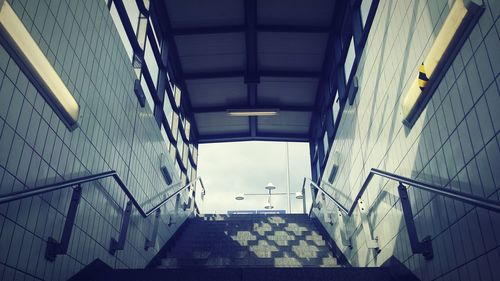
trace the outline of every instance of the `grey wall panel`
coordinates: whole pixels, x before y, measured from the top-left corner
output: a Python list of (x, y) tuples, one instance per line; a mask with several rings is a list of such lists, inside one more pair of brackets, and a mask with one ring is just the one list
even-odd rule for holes
[[(417, 77), (418, 69), (450, 9), (450, 1), (381, 1), (367, 43), (358, 72), (360, 89), (353, 106), (347, 105), (331, 151), (337, 155), (338, 172), (330, 192), (349, 207), (371, 168), (377, 168), (492, 199), (499, 200), (500, 132), (500, 60), (498, 54), (500, 23), (499, 1), (489, 0), (484, 2), (486, 9), (437, 89), (425, 110), (411, 130), (403, 126), (400, 113), (402, 98), (410, 84)], [(432, 235), (435, 259), (426, 262), (421, 255), (412, 255), (397, 194), (397, 183), (374, 178), (365, 195), (370, 207), (370, 220), (382, 250), (378, 256), (367, 249), (357, 210), (351, 219), (350, 230), (353, 235), (353, 249), (341, 248), (353, 266), (378, 266), (393, 254), (423, 280), (493, 280), (500, 275), (498, 265), (500, 254), (500, 215), (472, 207), (410, 188), (409, 194), (420, 239), (427, 235)], [(342, 246), (338, 226), (324, 223), (338, 244)], [(335, 208), (330, 204), (320, 212), (336, 213)], [(315, 211), (323, 221), (324, 216)]]
[[(104, 1), (14, 0), (9, 2), (80, 105), (81, 109), (78, 128), (70, 133), (1, 45), (0, 48), (0, 193), (4, 194), (16, 190), (26, 189), (91, 173), (116, 170), (139, 201), (147, 210), (169, 192), (160, 172), (160, 154), (169, 155), (150, 110), (139, 106), (133, 90), (135, 75)], [(149, 251), (144, 251), (144, 242), (153, 229), (153, 218), (143, 219), (137, 211), (133, 212), (125, 249), (112, 256), (107, 252), (111, 237), (117, 238), (126, 197), (111, 179), (84, 186), (68, 255), (59, 256), (53, 264), (44, 259), (45, 243), (49, 235), (59, 239), (71, 196), (70, 190), (25, 199), (0, 206), (0, 280), (36, 279), (65, 280), (97, 257), (114, 267), (143, 267), (169, 238), (187, 214), (181, 214), (177, 224), (168, 228), (169, 215), (173, 215), (174, 204), (170, 203), (163, 208), (157, 246)]]

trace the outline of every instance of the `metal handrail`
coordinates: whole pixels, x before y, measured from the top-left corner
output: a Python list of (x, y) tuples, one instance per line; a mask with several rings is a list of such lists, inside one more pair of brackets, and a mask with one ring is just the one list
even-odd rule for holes
[[(369, 173), (362, 186), (349, 209), (344, 206), (324, 189), (316, 184), (309, 178), (306, 179), (317, 189), (322, 191), (327, 197), (333, 201), (336, 206), (348, 216), (351, 216), (355, 209), (358, 203), (358, 200), (362, 197), (374, 175), (393, 180), (403, 184), (406, 184), (416, 188), (431, 192), (466, 203), (500, 213), (500, 202), (484, 198), (474, 195), (458, 191), (443, 188), (432, 184), (426, 183), (392, 173), (373, 168), (372, 168)], [(303, 186), (305, 185), (306, 181), (304, 181)]]
[[(202, 194), (205, 195), (205, 188), (201, 179), (201, 177), (198, 177), (169, 196), (147, 211), (144, 210), (126, 186), (116, 171), (114, 170), (77, 178), (47, 185), (41, 187), (15, 192), (0, 196), (0, 204), (6, 203), (37, 195), (46, 193), (71, 187), (94, 181), (112, 177), (139, 212), (142, 217), (146, 218), (160, 208), (172, 198), (185, 189), (193, 185), (198, 181), (200, 182), (202, 189)], [(181, 182), (171, 185), (173, 186), (179, 186)]]
[[(433, 255), (432, 240), (430, 236), (425, 237), (419, 241), (408, 193), (405, 184), (422, 190), (430, 192), (492, 211), (500, 213), (500, 202), (484, 198), (470, 194), (441, 187), (377, 169), (372, 168), (349, 209), (342, 204), (324, 189), (309, 178), (304, 178), (303, 187), (304, 191), (306, 180), (308, 180), (311, 186), (319, 190), (327, 197), (333, 201), (338, 208), (339, 224), (345, 224), (344, 218), (344, 214), (350, 217), (358, 205), (359, 208), (362, 227), (365, 234), (365, 239), (367, 247), (376, 251), (376, 253), (380, 252), (378, 237), (373, 238), (370, 223), (368, 217), (369, 209), (362, 197), (374, 175), (399, 182), (398, 192), (409, 238), (411, 249), (414, 254), (422, 254), (426, 260), (432, 259)], [(352, 243), (350, 237), (348, 237), (346, 228), (340, 230), (342, 243), (352, 249)], [(310, 215), (314, 206), (316, 204), (312, 204)]]

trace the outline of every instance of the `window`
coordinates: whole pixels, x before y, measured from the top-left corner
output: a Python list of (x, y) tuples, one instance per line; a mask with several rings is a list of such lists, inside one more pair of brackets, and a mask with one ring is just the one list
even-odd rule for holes
[(171, 143), (170, 146), (169, 151), (171, 159), (174, 159), (175, 161), (176, 153), (176, 149), (175, 145)]
[(321, 174), (320, 165), (320, 161), (318, 161), (320, 160), (316, 161), (316, 171), (317, 179), (319, 180)]
[(153, 24), (151, 20), (149, 20), (149, 25), (151, 28), (152, 33), (153, 37), (151, 40), (155, 43), (157, 49), (160, 50), (161, 50), (160, 46), (158, 42), (157, 34)]
[(356, 53), (355, 55), (355, 50), (354, 41), (352, 37), (351, 37), (347, 54), (345, 60), (344, 67), (346, 82), (347, 83), (349, 82), (349, 78), (354, 64)]
[(196, 169), (193, 167), (191, 171), (191, 175), (190, 175), (192, 180), (196, 179), (197, 173)]
[[(160, 132), (164, 141), (168, 142), (168, 137), (165, 130), (164, 126), (161, 126), (160, 128)], [(168, 146), (167, 147), (168, 149)]]
[(147, 103), (152, 112), (155, 106), (154, 99), (153, 101), (151, 93), (143, 76), (141, 78), (141, 88), (143, 89), (144, 95), (146, 98)]
[(184, 126), (185, 134), (188, 141), (190, 140), (190, 123), (188, 119), (185, 119)]
[(130, 60), (132, 60), (133, 54), (133, 50), (129, 40), (125, 29), (120, 18), (114, 2), (113, 2), (110, 9), (110, 13), (115, 26), (117, 28), (118, 34), (120, 37), (126, 52), (127, 53)]
[(373, 0), (363, 0), (361, 3), (360, 9), (362, 24), (363, 28), (365, 27), (370, 10)]
[(165, 93), (165, 98), (163, 106), (163, 110), (166, 118), (170, 127), (171, 129), (172, 127), (173, 115), (175, 114), (173, 110), (167, 93)]
[(178, 109), (179, 107), (180, 109), (181, 101), (181, 91), (179, 87), (176, 86), (178, 85), (174, 85), (174, 95), (175, 103)]
[(178, 136), (178, 115), (174, 113), (173, 114), (173, 118), (171, 126), (171, 130), (172, 134), (176, 140), (178, 139), (177, 134)]
[(339, 94), (337, 90), (335, 97), (334, 98), (334, 102), (332, 108), (332, 115), (333, 127), (335, 128), (338, 116), (340, 109), (340, 107)]
[(135, 0), (124, 0), (122, 1), (126, 11), (126, 13), (133, 28), (135, 28), (137, 24), (139, 19), (140, 13), (139, 9)]
[(184, 145), (182, 157), (183, 163), (186, 168), (188, 165), (188, 155), (189, 147), (185, 142)]
[(155, 87), (156, 88), (157, 86), (159, 69), (156, 58), (151, 45), (149, 38), (147, 38), (146, 43), (144, 49), (144, 60), (152, 80)]
[(195, 163), (197, 163), (198, 151), (198, 150), (196, 146), (193, 146), (192, 149), (192, 157)]
[(328, 151), (329, 145), (328, 133), (326, 129), (323, 137), (323, 143), (324, 155), (326, 156)]

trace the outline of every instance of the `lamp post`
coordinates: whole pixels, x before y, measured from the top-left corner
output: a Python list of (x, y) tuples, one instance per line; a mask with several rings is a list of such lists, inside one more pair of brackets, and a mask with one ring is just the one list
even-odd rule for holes
[(291, 212), (291, 207), (290, 190), (290, 181), (289, 164), (289, 151), (288, 142), (286, 142), (286, 155), (287, 179), (287, 190), (288, 196), (287, 194), (288, 208), (290, 214)]
[[(288, 197), (288, 213), (291, 213), (291, 210), (290, 193), (288, 188), (288, 192), (271, 192), (277, 188), (272, 183), (268, 183), (265, 187), (268, 191), (267, 193), (240, 193), (235, 196), (235, 199), (239, 201), (244, 200), (246, 196), (268, 196), (268, 199), (266, 204), (264, 208), (269, 210), (274, 208), (271, 201), (271, 196), (274, 195), (287, 195)], [(295, 197), (296, 199), (303, 200), (303, 205), (305, 206), (305, 198), (302, 190), (299, 192), (295, 192)], [(305, 212), (305, 208), (304, 209), (304, 214)]]

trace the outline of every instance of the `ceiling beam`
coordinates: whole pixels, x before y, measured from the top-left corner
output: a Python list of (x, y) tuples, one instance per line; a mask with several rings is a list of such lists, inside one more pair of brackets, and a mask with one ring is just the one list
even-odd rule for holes
[(263, 133), (261, 132), (256, 134), (256, 136), (252, 136), (248, 133), (232, 134), (203, 135), (199, 136), (199, 143), (212, 143), (229, 142), (252, 141), (270, 141), (293, 142), (309, 142), (309, 134), (290, 134), (282, 133), (278, 134), (274, 133)]
[[(247, 86), (248, 105), (253, 108), (257, 103), (257, 90), (260, 79), (258, 69), (258, 64), (257, 21), (257, 0), (245, 0), (245, 32), (246, 54), (245, 82)], [(249, 116), (249, 129), (251, 137), (255, 137), (257, 133), (257, 116)]]
[[(236, 105), (232, 106), (230, 105), (216, 106), (196, 107), (192, 108), (192, 113), (196, 114), (199, 113), (207, 113), (226, 112), (231, 109), (245, 109), (249, 110), (262, 109), (278, 109), (279, 111), (294, 112), (309, 112), (313, 111), (314, 107), (312, 106), (299, 106), (287, 105), (265, 104), (260, 104), (251, 106), (245, 105)], [(237, 116), (232, 118), (238, 118)]]
[[(273, 70), (262, 70), (258, 71), (256, 77), (265, 77), (288, 78), (320, 78), (322, 72), (318, 71), (307, 71)], [(184, 73), (183, 78), (186, 80), (209, 79), (223, 78), (246, 77), (248, 72), (245, 70), (236, 70), (234, 71), (205, 72), (195, 73)]]
[(211, 72), (189, 73), (184, 73), (184, 79), (187, 80), (210, 79), (223, 78), (227, 78), (244, 77), (245, 75), (245, 71), (241, 70), (237, 70), (233, 71), (219, 71)]
[[(203, 27), (198, 27), (178, 28), (172, 29), (173, 36), (194, 35), (213, 34), (236, 33), (240, 33), (247, 32), (247, 23), (244, 25), (221, 26)], [(328, 33), (332, 27), (329, 26), (318, 26), (296, 25), (259, 25), (255, 24), (255, 30), (258, 32), (290, 33)]]

